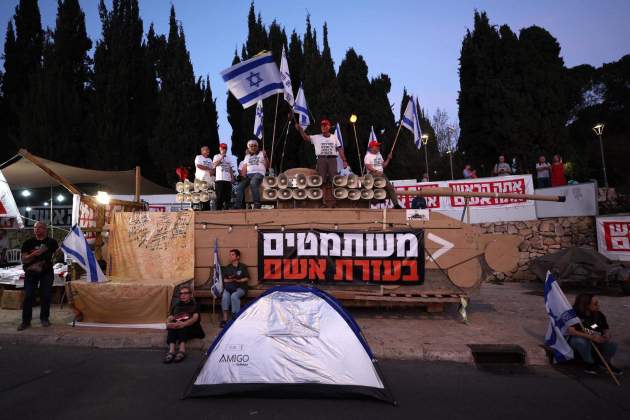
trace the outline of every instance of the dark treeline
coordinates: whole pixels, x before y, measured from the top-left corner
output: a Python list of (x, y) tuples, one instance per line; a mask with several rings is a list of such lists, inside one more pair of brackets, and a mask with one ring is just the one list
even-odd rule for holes
[(69, 164), (97, 169), (126, 170), (141, 164), (145, 175), (161, 183), (172, 182), (175, 176), (174, 168), (184, 162), (189, 163), (201, 144), (205, 144), (218, 151), (217, 111), (208, 79), (195, 77), (187, 48), (183, 27), (176, 19), (175, 10), (171, 7), (168, 35), (156, 34), (151, 25), (145, 34), (137, 0), (113, 0), (110, 11), (102, 0), (98, 8), (102, 27), (101, 38), (96, 41), (93, 57), (88, 55), (94, 43), (86, 34), (84, 13), (77, 0), (59, 0), (55, 28), (43, 30), (37, 0), (20, 0), (6, 31), (2, 80), (2, 160), (13, 155), (19, 147), (25, 147), (35, 154)]
[(616, 62), (595, 68), (586, 64), (567, 69), (560, 54), (561, 48), (556, 39), (545, 29), (535, 26), (521, 29), (518, 36), (506, 25), (498, 27), (492, 25), (485, 13), (475, 12), (473, 30), (467, 32), (463, 40), (460, 61), (459, 117), (461, 130), (457, 159), (471, 163), (487, 176), (500, 153), (519, 158), (525, 172), (531, 172), (539, 154), (545, 154), (549, 160), (553, 154), (559, 153), (569, 165), (569, 177), (579, 180), (594, 178), (602, 181), (601, 161), (598, 142), (591, 128), (598, 122), (606, 123), (604, 138), (609, 179), (612, 186), (628, 187), (630, 178), (624, 173), (622, 160), (630, 151), (630, 56), (626, 55)]

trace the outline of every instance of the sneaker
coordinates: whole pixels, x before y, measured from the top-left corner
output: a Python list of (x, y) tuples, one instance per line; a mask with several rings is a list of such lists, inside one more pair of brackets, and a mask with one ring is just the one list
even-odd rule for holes
[(22, 322), (17, 328), (17, 331), (22, 331), (30, 327), (30, 323), (26, 323)]
[(50, 321), (48, 320), (42, 320), (41, 323), (42, 327), (50, 327), (51, 325)]
[(597, 369), (595, 365), (587, 365), (584, 371), (586, 373), (590, 375), (597, 375), (598, 373)]
[(614, 375), (619, 376), (623, 376), (623, 370), (620, 369), (610, 364), (609, 365), (609, 366)]

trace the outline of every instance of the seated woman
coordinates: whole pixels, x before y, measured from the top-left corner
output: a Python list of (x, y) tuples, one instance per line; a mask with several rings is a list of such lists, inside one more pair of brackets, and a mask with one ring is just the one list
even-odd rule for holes
[(611, 364), (611, 360), (617, 349), (617, 344), (612, 341), (609, 327), (605, 315), (599, 311), (599, 301), (593, 294), (584, 293), (577, 295), (573, 308), (580, 319), (582, 325), (577, 324), (569, 327), (568, 332), (570, 345), (586, 364), (585, 372), (596, 376), (598, 365), (602, 363), (598, 356), (594, 353), (592, 343), (597, 347), (615, 375), (623, 375), (622, 371)]
[[(198, 338), (203, 339), (205, 335), (200, 322), (200, 309), (194, 300), (191, 287), (183, 285), (179, 289), (179, 297), (166, 321), (167, 333), (167, 342), (169, 349), (164, 359), (164, 363), (180, 362), (185, 358), (186, 354), (185, 343), (191, 339)], [(178, 344), (178, 352), (174, 350)]]

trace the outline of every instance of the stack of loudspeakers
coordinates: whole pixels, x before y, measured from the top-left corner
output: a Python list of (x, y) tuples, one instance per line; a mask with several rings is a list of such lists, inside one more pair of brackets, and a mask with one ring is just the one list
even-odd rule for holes
[(204, 203), (212, 200), (216, 200), (216, 194), (214, 188), (214, 181), (207, 182), (196, 179), (192, 183), (187, 179), (182, 182), (177, 182), (176, 187), (177, 194), (176, 195), (176, 202), (181, 203), (190, 203), (195, 204)]
[(384, 177), (374, 177), (369, 174), (362, 177), (352, 174), (348, 175), (339, 175), (334, 177), (333, 181), (334, 189), (333, 193), (335, 198), (339, 200), (347, 199), (351, 201), (366, 200), (364, 201), (376, 200), (378, 201), (386, 199), (386, 194), (385, 187), (387, 182)]
[(300, 174), (290, 177), (285, 174), (281, 174), (277, 177), (271, 176), (267, 176), (263, 178), (262, 185), (262, 201), (279, 201), (288, 202), (293, 200), (294, 204), (301, 201), (316, 201), (321, 200), (323, 196), (322, 183), (322, 177), (318, 175), (310, 175)]

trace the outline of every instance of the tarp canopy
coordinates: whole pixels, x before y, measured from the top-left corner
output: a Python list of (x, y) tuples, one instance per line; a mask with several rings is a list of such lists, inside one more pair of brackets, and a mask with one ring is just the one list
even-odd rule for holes
[[(68, 165), (43, 158), (35, 156), (55, 173), (67, 179), (81, 190), (80, 184), (100, 184), (112, 194), (135, 194), (135, 170), (119, 171), (107, 171), (87, 169)], [(58, 181), (54, 179), (40, 168), (27, 159), (19, 156), (10, 163), (1, 168), (7, 181), (12, 189), (53, 187), (59, 185)], [(141, 194), (163, 194), (174, 193), (173, 189), (161, 186), (143, 177), (141, 181)]]
[(210, 347), (200, 369), (187, 391), (186, 396), (197, 397), (233, 394), (246, 394), (251, 396), (351, 398), (356, 397), (368, 397), (395, 403), (392, 395), (386, 386), (370, 349), (354, 319), (333, 297), (318, 289), (299, 286), (281, 286), (270, 289), (242, 310), (222, 331)]

